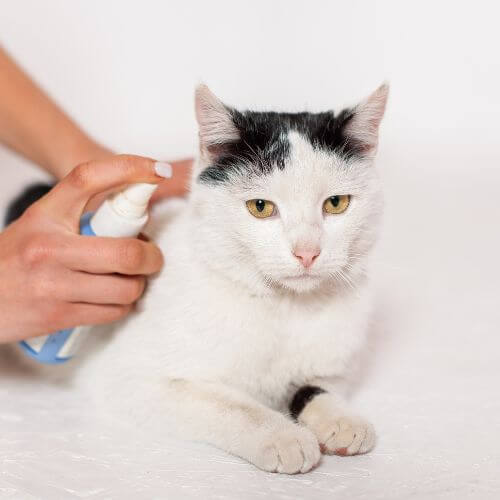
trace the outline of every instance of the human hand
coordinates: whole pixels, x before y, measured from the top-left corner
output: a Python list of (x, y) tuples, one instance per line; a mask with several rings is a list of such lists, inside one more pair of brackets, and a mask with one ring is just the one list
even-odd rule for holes
[[(186, 194), (194, 158), (185, 159), (168, 162), (172, 167), (172, 177), (161, 182), (151, 198), (151, 205), (170, 197), (180, 197)], [(103, 201), (111, 195), (117, 189), (115, 188), (98, 194), (90, 199), (86, 207), (86, 211), (94, 211), (101, 205)], [(110, 157), (110, 153), (107, 157)]]
[(0, 342), (15, 341), (80, 325), (90, 325), (106, 323), (120, 319), (130, 312), (134, 303), (143, 293), (146, 277), (160, 270), (163, 258), (159, 248), (152, 243), (130, 238), (87, 237), (78, 234), (80, 217), (89, 200), (97, 194), (126, 184), (142, 182), (159, 183), (163, 179), (156, 174), (154, 160), (135, 156), (121, 155), (104, 160), (90, 162), (76, 167), (45, 196), (31, 206), (23, 215), (0, 234)]
[(152, 196), (152, 203), (155, 203), (167, 197), (177, 197), (182, 196), (186, 193), (192, 169), (194, 158), (187, 158), (181, 160), (173, 161), (169, 161), (173, 172), (172, 178), (161, 182), (158, 188)]

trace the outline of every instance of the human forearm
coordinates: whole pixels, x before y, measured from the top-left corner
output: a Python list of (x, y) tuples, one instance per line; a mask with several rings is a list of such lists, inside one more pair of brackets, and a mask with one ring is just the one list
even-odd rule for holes
[(76, 164), (93, 159), (97, 159), (107, 155), (108, 151), (90, 138), (24, 73), (0, 47), (0, 141), (48, 171), (57, 178), (63, 178)]

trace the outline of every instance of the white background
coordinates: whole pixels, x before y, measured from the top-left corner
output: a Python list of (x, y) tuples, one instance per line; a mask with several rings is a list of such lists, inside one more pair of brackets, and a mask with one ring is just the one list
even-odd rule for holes
[[(85, 427), (76, 416), (83, 412), (77, 396), (62, 397), (59, 393), (0, 379), (0, 497), (17, 498), (135, 498), (159, 496), (173, 498), (255, 498), (267, 495), (271, 498), (431, 498), (498, 498), (500, 494), (500, 409), (499, 270), (500, 241), (498, 228), (500, 179), (498, 141), (500, 109), (499, 16), (496, 2), (298, 1), (55, 1), (4, 0), (0, 6), (0, 42), (89, 133), (117, 151), (144, 154), (163, 159), (196, 154), (196, 132), (192, 100), (194, 85), (203, 80), (230, 105), (262, 109), (322, 110), (356, 102), (387, 79), (391, 85), (390, 102), (382, 130), (379, 164), (386, 186), (387, 210), (385, 227), (376, 257), (377, 313), (373, 328), (372, 354), (355, 400), (359, 408), (376, 423), (381, 440), (372, 455), (345, 459), (327, 458), (315, 473), (291, 478), (267, 475), (207, 447), (173, 444), (171, 448), (139, 446), (115, 429), (96, 422)], [(0, 210), (26, 181), (40, 175), (19, 157), (0, 149)]]

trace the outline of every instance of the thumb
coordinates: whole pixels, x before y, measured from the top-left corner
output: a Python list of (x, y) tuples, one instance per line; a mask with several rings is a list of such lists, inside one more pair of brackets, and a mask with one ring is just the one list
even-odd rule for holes
[(77, 228), (83, 211), (89, 200), (99, 193), (128, 184), (139, 183), (148, 183), (157, 184), (166, 177), (171, 175), (171, 169), (169, 164), (142, 157), (130, 155), (117, 155), (106, 159), (88, 162), (76, 167), (65, 177), (44, 197), (38, 203), (38, 207), (53, 220), (67, 226), (73, 230)]

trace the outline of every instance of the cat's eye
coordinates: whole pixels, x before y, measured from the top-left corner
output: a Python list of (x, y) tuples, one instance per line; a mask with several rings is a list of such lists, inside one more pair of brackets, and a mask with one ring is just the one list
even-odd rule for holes
[(246, 205), (250, 213), (254, 216), (258, 218), (266, 218), (271, 216), (275, 214), (275, 205), (271, 201), (259, 199), (254, 199), (246, 202)]
[(336, 195), (330, 197), (326, 199), (323, 205), (323, 212), (330, 214), (339, 214), (345, 211), (349, 205), (350, 201), (350, 195)]

